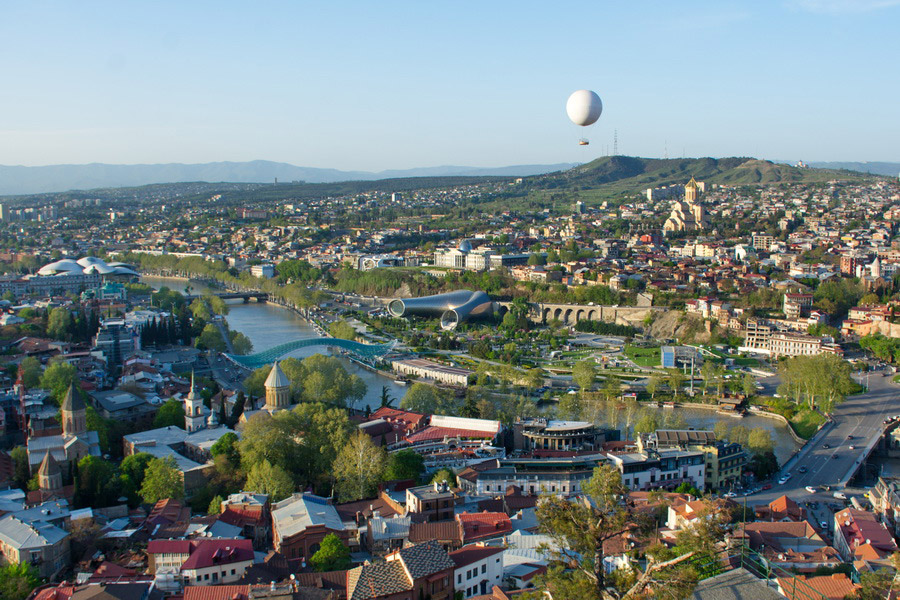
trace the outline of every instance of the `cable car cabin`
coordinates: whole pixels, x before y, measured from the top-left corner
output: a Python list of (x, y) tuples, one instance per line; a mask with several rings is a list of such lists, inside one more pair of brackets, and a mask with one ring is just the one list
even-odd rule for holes
[(580, 139), (578, 143), (578, 144), (582, 146), (586, 146), (589, 145), (589, 140), (585, 139)]

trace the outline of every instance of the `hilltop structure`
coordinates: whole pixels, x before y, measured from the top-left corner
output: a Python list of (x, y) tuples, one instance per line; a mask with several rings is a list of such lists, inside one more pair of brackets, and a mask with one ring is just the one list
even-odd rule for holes
[(664, 232), (672, 232), (706, 230), (709, 226), (709, 222), (704, 205), (700, 199), (701, 194), (705, 191), (705, 183), (696, 181), (693, 177), (684, 187), (684, 199), (673, 204), (671, 213), (664, 225)]

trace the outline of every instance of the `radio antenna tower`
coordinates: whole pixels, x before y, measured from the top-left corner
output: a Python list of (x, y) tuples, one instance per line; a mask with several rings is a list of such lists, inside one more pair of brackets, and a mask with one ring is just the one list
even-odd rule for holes
[(667, 148), (667, 139), (664, 143), (664, 158), (667, 159), (669, 158)]
[(614, 130), (614, 137), (613, 152), (613, 156), (617, 156), (618, 155), (617, 144), (617, 130), (618, 129)]

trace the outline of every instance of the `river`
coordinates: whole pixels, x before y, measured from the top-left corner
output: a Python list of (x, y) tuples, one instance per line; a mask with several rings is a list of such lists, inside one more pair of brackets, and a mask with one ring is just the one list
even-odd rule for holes
[[(228, 300), (229, 312), (226, 318), (230, 328), (246, 335), (253, 344), (253, 352), (259, 352), (280, 344), (303, 338), (316, 337), (316, 333), (308, 323), (294, 312), (273, 304), (250, 302), (246, 304), (239, 300)], [(670, 410), (680, 411), (689, 425), (696, 429), (712, 429), (716, 422), (724, 420), (732, 426), (742, 425), (750, 429), (760, 427), (770, 431), (776, 444), (775, 453), (781, 463), (787, 460), (798, 446), (783, 423), (777, 420), (752, 414), (742, 418), (737, 418), (719, 415), (712, 411), (694, 408), (683, 408), (669, 409), (659, 408), (660, 419)], [(365, 369), (343, 358), (348, 370), (363, 379), (367, 387), (367, 392), (364, 398), (353, 406), (363, 408), (367, 405), (374, 409), (380, 404), (382, 386), (387, 386), (391, 395), (399, 399), (406, 389), (397, 385), (391, 379)], [(189, 284), (193, 293), (201, 293), (214, 290), (199, 282), (173, 278), (146, 276), (141, 280), (157, 289), (163, 285), (183, 293)], [(289, 354), (301, 358), (317, 352), (327, 352), (326, 347), (301, 349)]]
[[(253, 344), (253, 353), (260, 352), (281, 344), (304, 338), (319, 337), (307, 322), (294, 312), (274, 304), (251, 302), (245, 304), (240, 300), (228, 300), (229, 313), (226, 317), (229, 327), (246, 335)], [(374, 410), (380, 405), (382, 387), (387, 386), (389, 393), (399, 400), (405, 392), (406, 388), (395, 384), (393, 380), (359, 366), (351, 361), (341, 358), (348, 371), (359, 376), (367, 385), (367, 392), (363, 399), (354, 404), (354, 408), (363, 408), (367, 405)], [(188, 284), (191, 288), (191, 293), (202, 293), (213, 290), (200, 282), (174, 278), (143, 276), (141, 281), (157, 289), (163, 286), (183, 293)], [(319, 352), (328, 353), (327, 347), (312, 347), (297, 350), (287, 355), (300, 358)]]

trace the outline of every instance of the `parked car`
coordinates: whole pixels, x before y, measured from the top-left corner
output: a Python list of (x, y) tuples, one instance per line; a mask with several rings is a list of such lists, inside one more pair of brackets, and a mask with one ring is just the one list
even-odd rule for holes
[(801, 466), (798, 470), (798, 472), (802, 473), (806, 473), (808, 470), (809, 469), (805, 466)]
[(785, 484), (787, 481), (791, 479), (792, 475), (789, 473), (782, 476), (779, 480), (779, 484)]

